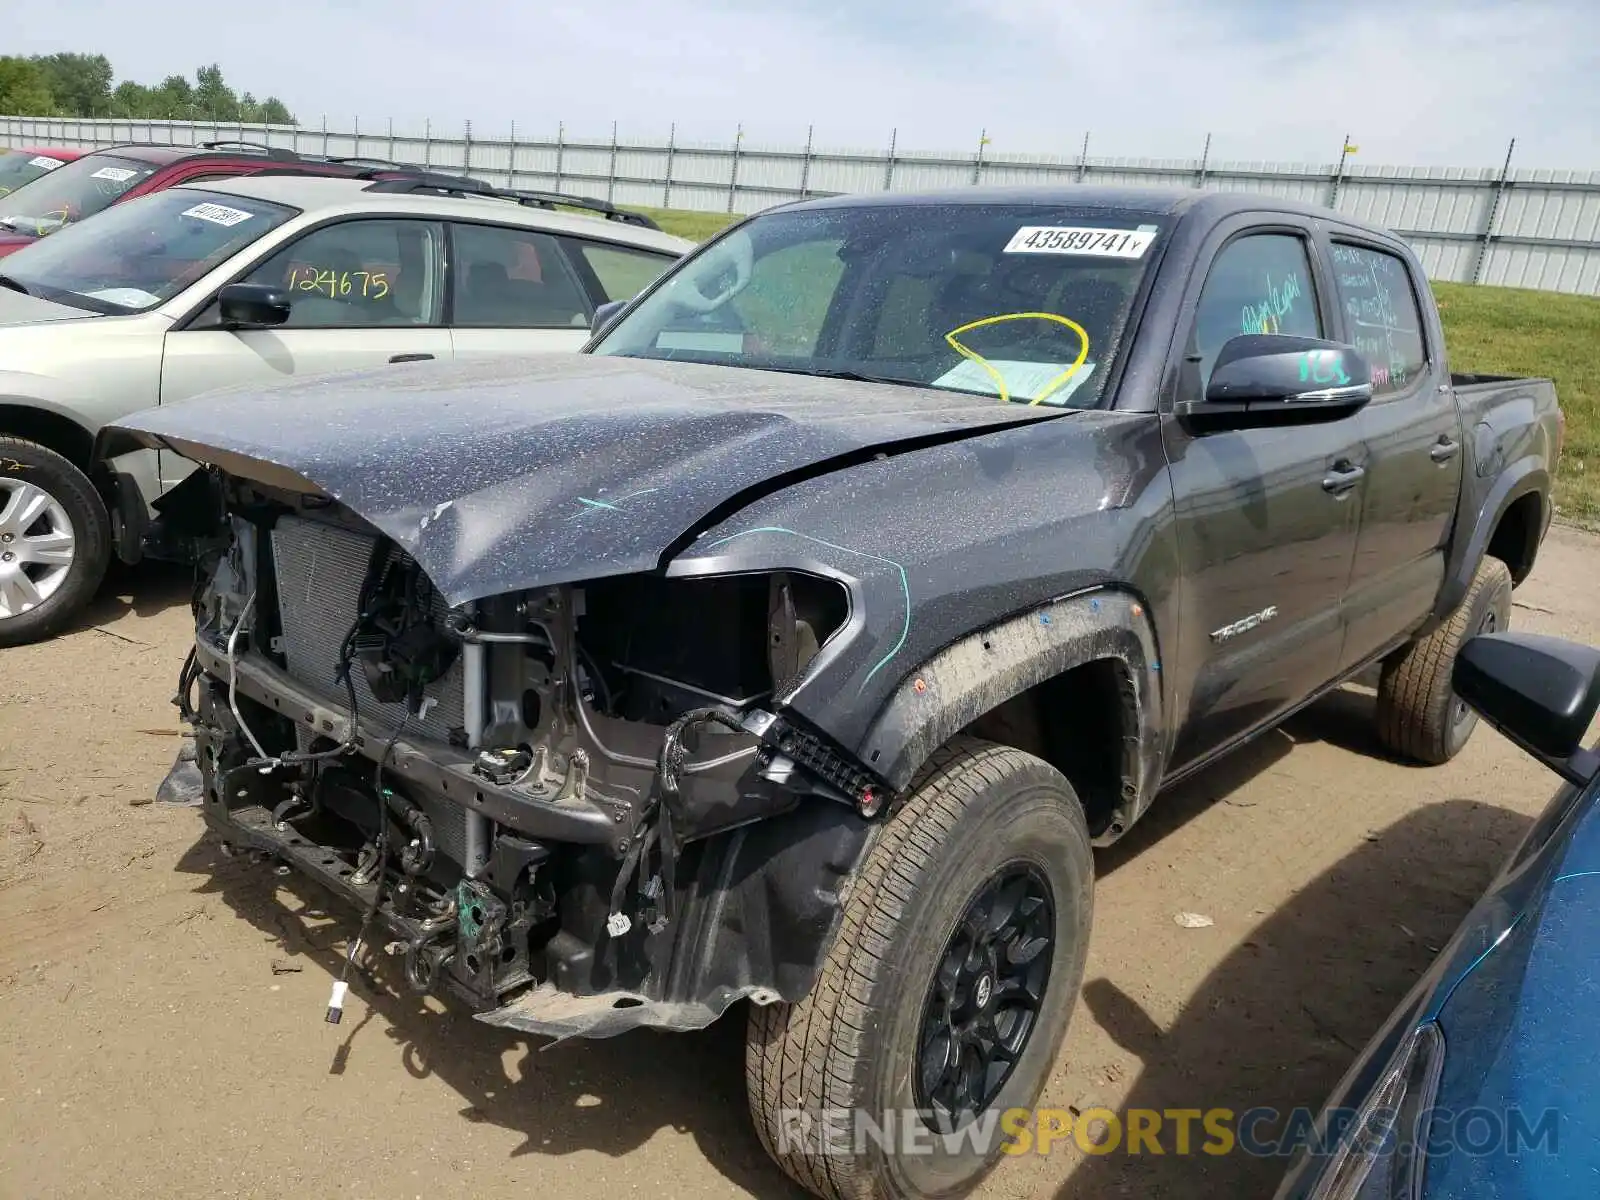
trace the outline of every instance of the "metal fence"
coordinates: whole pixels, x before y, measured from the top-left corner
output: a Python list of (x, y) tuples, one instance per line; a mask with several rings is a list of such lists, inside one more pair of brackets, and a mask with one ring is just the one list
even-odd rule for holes
[(905, 191), (949, 186), (1072, 183), (1184, 186), (1255, 192), (1316, 204), (1394, 229), (1412, 242), (1432, 278), (1600, 295), (1600, 172), (1511, 169), (1513, 145), (1498, 168), (1419, 168), (1358, 165), (1343, 154), (1336, 165), (1209, 161), (1209, 148), (1193, 161), (1090, 157), (1087, 136), (1078, 154), (1059, 156), (991, 152), (985, 139), (970, 153), (912, 151), (895, 144), (876, 150), (800, 147), (753, 145), (740, 133), (732, 144), (660, 140), (604, 139), (521, 135), (513, 124), (506, 133), (486, 136), (469, 122), (462, 127), (371, 125), (296, 127), (209, 123), (0, 117), (0, 141), (7, 145), (104, 145), (132, 141), (185, 144), (222, 139), (246, 140), (309, 153), (376, 157), (468, 172), (497, 184), (580, 193), (630, 205), (744, 214), (807, 195), (884, 190)]

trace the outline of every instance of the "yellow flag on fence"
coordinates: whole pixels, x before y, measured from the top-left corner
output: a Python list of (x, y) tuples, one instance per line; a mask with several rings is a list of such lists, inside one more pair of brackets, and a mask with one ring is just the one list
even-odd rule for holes
[(1353, 154), (1359, 152), (1359, 146), (1348, 142), (1344, 147), (1344, 152), (1347, 154)]

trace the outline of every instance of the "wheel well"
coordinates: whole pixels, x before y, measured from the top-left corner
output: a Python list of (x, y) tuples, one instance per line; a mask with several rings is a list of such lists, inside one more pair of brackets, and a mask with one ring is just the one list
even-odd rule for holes
[(1033, 754), (1054, 766), (1072, 783), (1083, 804), (1091, 836), (1097, 837), (1128, 819), (1122, 812), (1137, 784), (1137, 718), (1132, 680), (1125, 665), (1116, 659), (1101, 659), (1082, 664), (1018, 694), (971, 723), (963, 732)]
[(50, 411), (30, 406), (0, 403), (0, 436), (10, 436), (36, 443), (61, 455), (82, 471), (88, 471), (93, 448), (93, 435), (75, 421)]
[(1520, 497), (1509, 506), (1501, 516), (1488, 544), (1487, 555), (1504, 561), (1511, 572), (1514, 583), (1520, 584), (1532, 570), (1538, 546), (1540, 526), (1543, 514), (1543, 500), (1536, 491)]

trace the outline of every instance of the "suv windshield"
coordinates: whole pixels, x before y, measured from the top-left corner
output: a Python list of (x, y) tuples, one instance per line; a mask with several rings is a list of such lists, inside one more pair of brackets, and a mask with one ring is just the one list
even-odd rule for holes
[(64, 165), (64, 161), (41, 153), (13, 150), (0, 152), (0, 198), (5, 196), (47, 173)]
[(206, 273), (294, 215), (297, 210), (274, 203), (193, 188), (177, 188), (143, 196), (118, 206), (97, 218), (27, 246), (6, 258), (0, 270), (8, 281), (34, 295), (109, 314), (129, 313), (154, 307), (179, 293)]
[(0, 199), (0, 225), (15, 231), (40, 236), (102, 211), (157, 170), (158, 165), (105, 153), (94, 153), (54, 170)]
[(1163, 218), (1146, 213), (1029, 205), (948, 204), (847, 206), (774, 211), (728, 232), (677, 268), (593, 348), (592, 353), (689, 361), (865, 379), (994, 396), (1003, 400), (1076, 407), (1095, 406), (1127, 323), (1133, 299), (1165, 227)]

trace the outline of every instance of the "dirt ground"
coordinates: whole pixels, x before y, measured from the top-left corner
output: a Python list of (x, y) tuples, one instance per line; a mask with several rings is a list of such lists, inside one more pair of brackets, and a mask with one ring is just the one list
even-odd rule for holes
[[(13, 1200), (59, 1197), (561, 1197), (798, 1195), (767, 1162), (746, 1119), (737, 1020), (689, 1037), (644, 1033), (539, 1051), (535, 1044), (408, 993), (355, 988), (342, 1026), (324, 1024), (329, 982), (354, 923), (324, 914), (316, 888), (219, 855), (194, 812), (146, 805), (178, 746), (176, 710), (168, 703), (189, 632), (184, 579), (152, 571), (117, 578), (77, 630), (47, 645), (0, 651), (0, 1196)], [(1043, 1105), (1159, 1108), (1317, 1105), (1370, 1034), (1430, 960), (1555, 787), (1555, 779), (1485, 727), (1449, 767), (1417, 770), (1383, 760), (1370, 736), (1371, 691), (1355, 684), (1161, 801), (1124, 843), (1098, 856), (1097, 921), (1082, 1000)], [(1282, 1164), (1243, 1156), (1087, 1157), (1059, 1145), (1053, 1155), (1006, 1160), (983, 1190), (986, 1197), (1261, 1196), (1271, 1193)], [(1557, 527), (1515, 605), (1516, 626), (1600, 643), (1599, 538)], [(1209, 915), (1211, 928), (1179, 928), (1177, 912)]]

